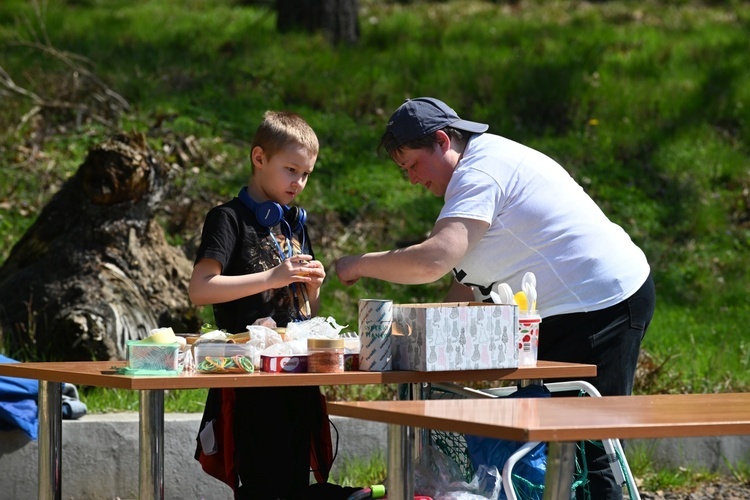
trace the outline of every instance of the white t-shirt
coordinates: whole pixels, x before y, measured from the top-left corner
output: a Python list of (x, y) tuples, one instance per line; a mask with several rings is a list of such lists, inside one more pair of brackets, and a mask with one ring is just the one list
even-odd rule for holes
[(620, 226), (610, 221), (596, 204), (558, 163), (540, 152), (497, 135), (485, 133), (471, 138), (449, 182), (445, 196), (445, 203), (437, 220), (452, 217), (486, 221), (491, 226), (478, 245), (466, 254), (454, 271), (457, 280), (465, 285), (486, 287), (487, 293), (493, 283), (507, 282), (515, 293), (521, 289), (521, 280), (526, 271), (532, 271), (537, 277), (537, 307), (543, 317), (562, 314), (600, 310), (618, 303), (634, 294), (648, 277), (650, 270), (646, 257)]

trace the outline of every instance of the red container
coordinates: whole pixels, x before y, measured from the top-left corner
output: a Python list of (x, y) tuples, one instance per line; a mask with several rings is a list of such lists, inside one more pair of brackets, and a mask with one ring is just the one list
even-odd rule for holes
[(286, 373), (306, 373), (308, 370), (308, 359), (307, 355), (303, 355), (271, 356), (261, 355), (261, 370), (265, 372)]

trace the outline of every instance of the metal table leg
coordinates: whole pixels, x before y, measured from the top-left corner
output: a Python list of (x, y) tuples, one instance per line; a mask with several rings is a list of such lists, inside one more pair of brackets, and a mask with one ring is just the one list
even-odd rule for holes
[(61, 461), (62, 439), (61, 431), (62, 423), (62, 383), (40, 380), (38, 396), (39, 433), (38, 446), (38, 499), (43, 500), (61, 500)]
[(576, 449), (576, 442), (548, 442), (548, 448), (547, 467), (543, 500), (553, 500), (570, 499), (574, 469)]
[(414, 445), (414, 428), (395, 424), (388, 424), (388, 473), (387, 488), (388, 498), (392, 500), (410, 500), (414, 498), (414, 466), (412, 453)]
[(139, 424), (139, 500), (162, 500), (164, 496), (164, 456), (163, 452), (164, 440), (164, 390), (140, 390)]

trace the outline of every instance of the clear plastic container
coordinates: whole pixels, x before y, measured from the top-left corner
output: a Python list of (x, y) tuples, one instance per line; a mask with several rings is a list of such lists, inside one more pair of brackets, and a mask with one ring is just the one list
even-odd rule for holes
[(247, 344), (202, 342), (194, 345), (196, 370), (203, 373), (251, 373), (255, 370), (252, 361), (252, 354), (251, 347)]
[(344, 372), (344, 364), (345, 342), (343, 338), (338, 339), (322, 338), (308, 338), (308, 372), (315, 373), (340, 373)]

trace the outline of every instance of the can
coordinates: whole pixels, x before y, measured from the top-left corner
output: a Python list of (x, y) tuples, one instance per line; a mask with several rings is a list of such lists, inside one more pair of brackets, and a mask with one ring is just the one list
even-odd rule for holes
[(359, 365), (360, 370), (369, 371), (388, 371), (392, 369), (391, 335), (393, 302), (389, 300), (369, 299), (359, 299), (359, 330), (360, 342)]

